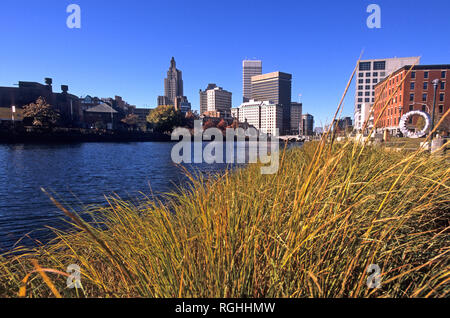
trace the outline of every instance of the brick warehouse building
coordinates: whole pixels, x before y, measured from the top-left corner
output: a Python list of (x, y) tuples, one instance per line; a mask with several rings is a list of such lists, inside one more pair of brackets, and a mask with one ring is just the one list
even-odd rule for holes
[[(408, 73), (412, 66), (405, 66), (394, 72), (390, 78), (386, 78), (375, 86), (375, 100), (378, 101), (374, 106), (374, 124), (381, 114), (380, 118), (376, 124), (376, 129), (388, 130), (392, 133), (398, 132), (400, 119), (405, 114), (414, 110), (420, 110), (432, 115), (433, 108), (434, 86), (432, 82), (436, 79), (440, 80), (436, 96), (435, 123), (437, 124), (450, 107), (450, 86), (448, 82), (450, 69), (450, 65), (418, 65), (413, 67), (410, 73)], [(448, 119), (438, 130), (444, 131), (448, 134), (450, 128)], [(384, 113), (381, 113), (388, 100), (398, 87), (398, 91), (392, 98)], [(416, 125), (418, 118), (411, 118), (409, 124)], [(401, 82), (406, 78), (404, 82)]]

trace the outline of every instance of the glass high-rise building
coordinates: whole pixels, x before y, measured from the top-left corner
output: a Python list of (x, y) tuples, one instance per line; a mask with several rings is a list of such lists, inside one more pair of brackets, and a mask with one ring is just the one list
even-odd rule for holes
[(258, 60), (244, 60), (243, 63), (243, 102), (247, 102), (251, 99), (252, 95), (252, 91), (251, 80), (252, 76), (261, 75), (262, 73), (262, 61)]

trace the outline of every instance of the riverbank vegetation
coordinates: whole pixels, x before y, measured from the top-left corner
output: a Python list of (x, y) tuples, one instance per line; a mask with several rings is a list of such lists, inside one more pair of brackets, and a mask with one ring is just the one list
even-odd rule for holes
[[(192, 176), (192, 185), (168, 195), (163, 203), (151, 197), (144, 198), (138, 206), (115, 198), (109, 198), (109, 206), (89, 209), (92, 222), (86, 223), (55, 200), (55, 204), (72, 219), (75, 231), (69, 232), (55, 231), (57, 237), (50, 244), (31, 249), (22, 248), (19, 254), (3, 255), (0, 260), (0, 297), (115, 297), (447, 297), (450, 291), (449, 234), (450, 190), (448, 156), (432, 156), (421, 150), (414, 152), (389, 152), (381, 148), (364, 146), (350, 143), (336, 145), (323, 141), (306, 144), (303, 148), (285, 151), (281, 154), (279, 172), (274, 175), (261, 175), (259, 166), (255, 165), (212, 178)], [(81, 270), (82, 289), (67, 289), (67, 266), (77, 264)], [(380, 288), (368, 288), (368, 281), (375, 273), (367, 271), (374, 263), (381, 269)]]

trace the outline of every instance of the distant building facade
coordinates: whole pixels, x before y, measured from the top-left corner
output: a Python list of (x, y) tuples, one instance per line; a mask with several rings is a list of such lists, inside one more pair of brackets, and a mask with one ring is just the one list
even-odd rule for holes
[(314, 134), (314, 117), (310, 114), (307, 113), (302, 115), (302, 118), (300, 126), (300, 135), (305, 136), (313, 136)]
[(406, 65), (418, 64), (420, 61), (420, 57), (408, 57), (404, 58), (377, 59), (360, 61), (359, 67), (356, 78), (356, 88), (354, 114), (354, 128), (360, 131), (363, 127), (365, 122), (370, 119), (371, 109), (375, 101), (375, 86), (381, 81), (387, 77), (393, 72)]
[[(45, 78), (45, 84), (34, 82), (19, 81), (18, 87), (0, 87), (0, 108), (6, 108), (12, 110), (13, 105), (17, 113), (21, 114), (24, 107), (25, 106), (36, 101), (39, 97), (43, 97), (52, 108), (60, 113), (62, 123), (67, 126), (78, 126), (82, 124), (83, 120), (83, 113), (79, 97), (68, 93), (69, 88), (66, 84), (61, 86), (61, 93), (57, 93), (53, 92), (52, 82), (53, 82), (51, 78)], [(5, 110), (1, 113), (5, 113), (10, 112)]]
[(282, 134), (289, 134), (291, 126), (290, 120), (291, 110), (290, 112), (291, 103), (292, 75), (287, 73), (279, 72), (274, 72), (270, 73), (251, 77), (252, 89), (252, 100), (259, 101), (269, 101), (274, 104), (280, 105), (283, 109), (283, 121)]
[(220, 87), (216, 87), (207, 91), (207, 111), (217, 111), (222, 113), (226, 113), (230, 114), (232, 106), (232, 92), (227, 91)]
[(213, 83), (210, 83), (204, 91), (200, 89), (199, 93), (200, 97), (200, 115), (202, 115), (206, 112), (208, 111), (208, 100), (207, 91), (210, 90), (211, 90), (217, 87), (217, 85)]
[[(412, 66), (407, 65), (393, 72), (391, 78), (387, 78), (375, 86), (375, 98), (380, 100), (374, 107), (374, 116), (376, 123), (376, 128), (380, 130), (387, 130), (395, 134), (399, 128), (399, 123), (402, 116), (410, 111), (417, 110), (425, 112), (432, 116), (434, 96), (434, 86), (432, 82), (436, 79), (439, 80), (436, 97), (435, 121), (436, 125), (450, 107), (450, 88), (448, 82), (450, 69), (450, 65), (415, 65), (409, 73)], [(418, 119), (416, 118), (410, 118), (409, 125), (415, 125)], [(450, 128), (447, 123), (443, 128), (448, 132)], [(382, 109), (388, 104), (385, 110)]]
[(175, 102), (174, 105), (175, 109), (182, 112), (182, 113), (186, 113), (190, 111), (191, 111), (191, 105), (185, 96), (178, 96), (175, 98)]
[(249, 101), (252, 97), (252, 83), (251, 78), (254, 76), (261, 75), (262, 73), (262, 61), (258, 60), (244, 60), (242, 64), (243, 70), (243, 101), (244, 103)]
[[(184, 103), (184, 109), (188, 108), (187, 104), (189, 103), (183, 93), (183, 85), (182, 72), (176, 68), (176, 63), (174, 57), (172, 57), (169, 70), (168, 69), (167, 76), (164, 81), (164, 96), (159, 96), (157, 102), (158, 106), (165, 105), (171, 105), (176, 107), (177, 105), (181, 108), (180, 103)], [(176, 100), (180, 97), (181, 99)]]
[(302, 103), (293, 102), (291, 103), (290, 112), (290, 134), (295, 135), (301, 134), (300, 133), (300, 125), (302, 118)]
[(275, 104), (269, 101), (259, 101), (251, 100), (248, 102), (243, 104), (238, 108), (233, 108), (232, 111), (233, 117), (242, 123), (246, 123), (249, 125), (254, 127), (261, 132), (267, 134), (274, 136), (280, 135), (283, 123), (283, 109), (281, 105)]

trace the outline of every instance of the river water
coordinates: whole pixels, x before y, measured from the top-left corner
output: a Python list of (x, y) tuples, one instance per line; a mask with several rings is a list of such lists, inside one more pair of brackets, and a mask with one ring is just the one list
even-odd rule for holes
[[(58, 228), (64, 225), (62, 212), (57, 209), (40, 189), (44, 188), (48, 191), (54, 193), (56, 198), (65, 205), (79, 211), (86, 205), (95, 204), (105, 204), (105, 195), (117, 194), (124, 199), (131, 200), (142, 197), (141, 193), (158, 195), (172, 190), (186, 180), (184, 173), (180, 167), (174, 164), (171, 158), (172, 143), (142, 142), (144, 143), (98, 143), (52, 144), (26, 144), (0, 145), (0, 253), (9, 250), (21, 239), (20, 245), (34, 245), (36, 240), (45, 241), (52, 236), (46, 225)], [(208, 173), (220, 172), (231, 167), (226, 164), (204, 164), (187, 165), (187, 169)]]

